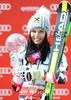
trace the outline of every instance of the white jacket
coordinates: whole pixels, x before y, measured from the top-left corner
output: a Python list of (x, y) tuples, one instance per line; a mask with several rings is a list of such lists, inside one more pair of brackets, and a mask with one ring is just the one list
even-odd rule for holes
[[(57, 83), (62, 84), (66, 83), (67, 81), (67, 75), (68, 67), (67, 60), (64, 54), (63, 54), (62, 58), (61, 63), (58, 69), (58, 72), (54, 73), (52, 73), (48, 72), (49, 64), (50, 58), (50, 54), (43, 63), (42, 65), (40, 61), (39, 68), (38, 65), (38, 60), (36, 64), (32, 65), (32, 67), (29, 65), (31, 64), (25, 65), (26, 64), (26, 60), (24, 58), (24, 65), (23, 66), (27, 69), (31, 70), (32, 69), (37, 70), (37, 66), (38, 68), (38, 70), (43, 70), (43, 71), (48, 73), (45, 74), (47, 75), (42, 77), (45, 77), (41, 80), (39, 79), (35, 79), (34, 83), (36, 87), (37, 85), (38, 89), (44, 90), (46, 80), (47, 81), (55, 84), (55, 80), (54, 82), (55, 79)], [(13, 89), (15, 85), (16, 89), (15, 91), (17, 91), (21, 89), (21, 93), (23, 88), (24, 90), (24, 87), (28, 87), (29, 89), (29, 86), (33, 85), (32, 79), (31, 81), (26, 81), (22, 80), (19, 76), (15, 75), (14, 74), (12, 81)]]

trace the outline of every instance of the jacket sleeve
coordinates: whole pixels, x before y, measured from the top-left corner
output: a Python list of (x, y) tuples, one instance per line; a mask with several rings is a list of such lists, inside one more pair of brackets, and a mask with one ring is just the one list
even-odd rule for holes
[(44, 78), (43, 76), (43, 80), (56, 84), (58, 83), (59, 84), (65, 84), (68, 80), (68, 66), (66, 56), (63, 54), (60, 64), (58, 69), (55, 73), (49, 72), (45, 73)]

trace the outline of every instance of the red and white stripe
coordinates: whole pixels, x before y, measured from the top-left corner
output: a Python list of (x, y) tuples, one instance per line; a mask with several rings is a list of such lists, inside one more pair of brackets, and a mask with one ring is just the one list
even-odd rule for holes
[(57, 83), (56, 80), (55, 74), (51, 72), (48, 72), (44, 75), (43, 80), (46, 81), (53, 83)]

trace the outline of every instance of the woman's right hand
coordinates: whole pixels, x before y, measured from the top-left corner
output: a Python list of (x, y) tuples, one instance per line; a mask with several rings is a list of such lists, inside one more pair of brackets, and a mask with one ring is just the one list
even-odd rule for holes
[(19, 76), (14, 75), (12, 81), (11, 80), (12, 87), (14, 90), (14, 91), (18, 92), (21, 88), (23, 81)]

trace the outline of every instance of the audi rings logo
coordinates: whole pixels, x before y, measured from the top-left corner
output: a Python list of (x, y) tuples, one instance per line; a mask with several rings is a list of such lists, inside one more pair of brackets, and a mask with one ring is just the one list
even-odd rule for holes
[(25, 35), (27, 35), (28, 31), (27, 30), (27, 25), (23, 25), (22, 27), (22, 31), (23, 30)]
[(11, 25), (7, 24), (0, 24), (0, 32), (4, 32), (7, 31), (7, 32), (11, 31), (12, 28)]
[(60, 89), (62, 88), (57, 88), (59, 89), (55, 89), (54, 94), (52, 95), (57, 96), (55, 95), (60, 96), (65, 96), (69, 95), (70, 92), (69, 89), (65, 88)]
[(55, 14), (58, 13), (56, 11), (58, 7), (58, 4), (52, 4), (50, 5), (50, 9), (54, 15)]
[(11, 74), (11, 68), (9, 67), (0, 67), (0, 75), (3, 74)]
[(12, 94), (12, 90), (10, 89), (0, 89), (0, 96), (11, 96)]
[(52, 35), (54, 34), (55, 26), (56, 25), (51, 25), (51, 29), (52, 33), (51, 31)]
[(0, 46), (0, 53), (4, 53), (8, 52), (5, 46)]
[(11, 4), (7, 3), (0, 3), (0, 13), (2, 13), (2, 11), (7, 10), (7, 11), (11, 9)]
[(68, 51), (68, 47), (66, 45), (64, 48), (64, 53), (67, 53)]

